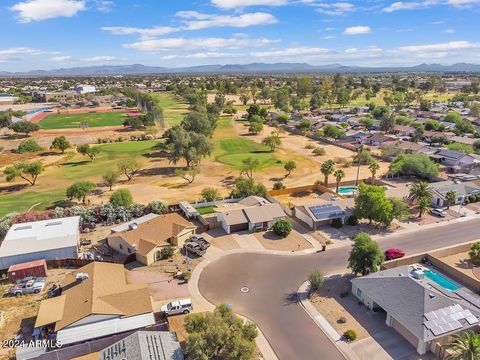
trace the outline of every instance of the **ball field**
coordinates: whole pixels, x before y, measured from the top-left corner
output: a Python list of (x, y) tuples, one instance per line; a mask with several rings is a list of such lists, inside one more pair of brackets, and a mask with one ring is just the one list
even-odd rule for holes
[(95, 113), (72, 114), (53, 114), (48, 116), (39, 122), (40, 129), (46, 130), (63, 129), (81, 128), (82, 122), (87, 122), (89, 128), (97, 127), (120, 126), (123, 124), (126, 115), (124, 113), (116, 112), (101, 112)]

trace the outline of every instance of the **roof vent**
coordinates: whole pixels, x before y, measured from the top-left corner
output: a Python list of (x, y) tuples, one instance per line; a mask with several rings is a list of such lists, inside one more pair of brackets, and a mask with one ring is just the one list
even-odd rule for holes
[(79, 282), (83, 281), (84, 280), (88, 279), (88, 277), (89, 277), (87, 273), (76, 273), (76, 281)]
[(46, 224), (45, 226), (53, 226), (60, 225), (63, 223), (60, 221), (56, 221), (58, 222), (51, 222)]
[(24, 226), (20, 226), (15, 228), (14, 231), (23, 230), (32, 229), (32, 226), (31, 225), (28, 225)]
[(429, 294), (429, 298), (431, 299), (435, 299), (436, 296), (433, 294)]
[(398, 274), (399, 277), (403, 277), (404, 275), (401, 273)]
[(128, 225), (129, 230), (134, 230), (138, 228), (138, 224), (136, 223), (131, 223), (130, 225), (129, 223), (129, 227)]

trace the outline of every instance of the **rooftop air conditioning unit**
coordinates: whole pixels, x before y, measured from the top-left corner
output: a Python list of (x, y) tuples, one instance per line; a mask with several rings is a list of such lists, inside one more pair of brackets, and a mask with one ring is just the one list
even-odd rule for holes
[(88, 274), (86, 273), (77, 273), (76, 276), (76, 281), (79, 282), (83, 281), (84, 280), (88, 279)]
[(137, 223), (133, 223), (128, 225), (129, 229), (130, 230), (134, 230), (138, 228), (138, 224)]

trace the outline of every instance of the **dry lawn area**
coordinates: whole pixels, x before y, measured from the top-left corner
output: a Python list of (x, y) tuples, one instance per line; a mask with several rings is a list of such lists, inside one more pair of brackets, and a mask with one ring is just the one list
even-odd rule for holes
[(476, 266), (471, 262), (467, 251), (456, 254), (444, 257), (441, 258), (441, 261), (463, 273), (468, 276), (478, 281), (479, 279), (474, 275), (473, 270)]
[(277, 235), (272, 231), (260, 232), (254, 234), (257, 239), (262, 245), (265, 249), (269, 250), (290, 251), (298, 251), (308, 249), (313, 247), (308, 241), (304, 239), (302, 235), (295, 230), (292, 230), (290, 234), (286, 238), (282, 238)]
[[(359, 305), (359, 301), (351, 293), (351, 289), (350, 280), (353, 275), (346, 275), (342, 276), (334, 276), (326, 279), (323, 288), (311, 297), (310, 301), (341, 336), (346, 330), (353, 329), (357, 334), (357, 341), (368, 337), (374, 334), (385, 330), (385, 315), (381, 313), (376, 313), (369, 311), (364, 305)], [(340, 323), (338, 319), (343, 318), (347, 319), (345, 323)], [(348, 291), (348, 295), (342, 298), (340, 294)]]
[(346, 236), (351, 239), (355, 238), (358, 233), (363, 232), (367, 233), (372, 236), (377, 235), (382, 235), (382, 236), (390, 234), (403, 229), (401, 225), (397, 222), (393, 222), (390, 226), (386, 228), (382, 227), (378, 227), (374, 225), (370, 225), (366, 222), (361, 222), (357, 225), (353, 226), (349, 225), (345, 225), (341, 228), (336, 230), (342, 233)]

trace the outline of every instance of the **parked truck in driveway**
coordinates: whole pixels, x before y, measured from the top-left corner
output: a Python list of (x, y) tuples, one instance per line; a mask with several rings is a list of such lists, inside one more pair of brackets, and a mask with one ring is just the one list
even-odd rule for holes
[(10, 290), (9, 293), (10, 295), (19, 296), (27, 294), (35, 293), (40, 293), (44, 289), (45, 285), (45, 277), (29, 277), (18, 281)]

